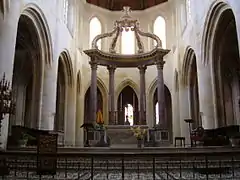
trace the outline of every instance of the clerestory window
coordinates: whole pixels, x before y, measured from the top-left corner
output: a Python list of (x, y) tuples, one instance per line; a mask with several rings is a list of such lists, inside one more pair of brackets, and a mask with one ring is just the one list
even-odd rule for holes
[[(97, 17), (95, 17), (91, 19), (90, 24), (90, 35), (89, 46), (91, 49), (92, 45), (92, 42), (94, 38), (98, 35), (102, 33), (102, 27), (101, 23)], [(100, 39), (97, 43), (98, 49), (101, 49), (101, 41)]]
[[(162, 48), (166, 48), (166, 26), (165, 19), (163, 17), (159, 16), (155, 19), (153, 27), (153, 33), (159, 37), (162, 43)], [(156, 41), (154, 41), (154, 46), (156, 46)]]

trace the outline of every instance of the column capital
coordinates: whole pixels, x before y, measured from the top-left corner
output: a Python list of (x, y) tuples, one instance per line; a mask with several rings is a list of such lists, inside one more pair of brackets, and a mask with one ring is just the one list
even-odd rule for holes
[(166, 61), (158, 60), (160, 61), (156, 61), (155, 63), (157, 67), (158, 70), (162, 69), (160, 70), (162, 70), (164, 66), (165, 62)]
[(116, 70), (116, 66), (112, 65), (108, 65), (107, 68), (109, 71), (110, 72), (114, 72)]
[(139, 65), (138, 68), (140, 72), (140, 74), (144, 74), (147, 68), (147, 66), (145, 65)]
[(98, 66), (97, 62), (93, 61), (90, 61), (89, 63), (91, 66), (92, 71), (93, 70), (97, 70), (97, 64)]

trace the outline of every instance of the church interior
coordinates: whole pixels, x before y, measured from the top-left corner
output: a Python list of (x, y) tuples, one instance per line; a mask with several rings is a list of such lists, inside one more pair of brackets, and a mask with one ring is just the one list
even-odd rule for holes
[(50, 174), (52, 179), (123, 179), (150, 179), (240, 179), (240, 31), (240, 0), (87, 0), (0, 0), (0, 107), (1, 113), (0, 128), (0, 176), (9, 179), (20, 176), (24, 179), (39, 179), (43, 175)]

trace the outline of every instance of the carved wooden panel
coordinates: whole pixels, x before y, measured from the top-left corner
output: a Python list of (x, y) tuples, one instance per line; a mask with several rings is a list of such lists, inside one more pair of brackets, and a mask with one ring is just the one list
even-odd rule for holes
[(38, 146), (37, 150), (38, 156), (37, 170), (38, 174), (56, 174), (57, 162), (57, 134), (53, 134), (43, 133), (44, 134), (39, 134), (38, 139)]

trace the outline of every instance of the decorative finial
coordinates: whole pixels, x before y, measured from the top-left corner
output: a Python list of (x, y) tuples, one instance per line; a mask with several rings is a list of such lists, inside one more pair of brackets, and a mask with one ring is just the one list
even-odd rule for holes
[(130, 18), (130, 15), (129, 15), (131, 11), (131, 8), (128, 6), (124, 6), (122, 12), (124, 12), (124, 13), (123, 17), (126, 18)]

